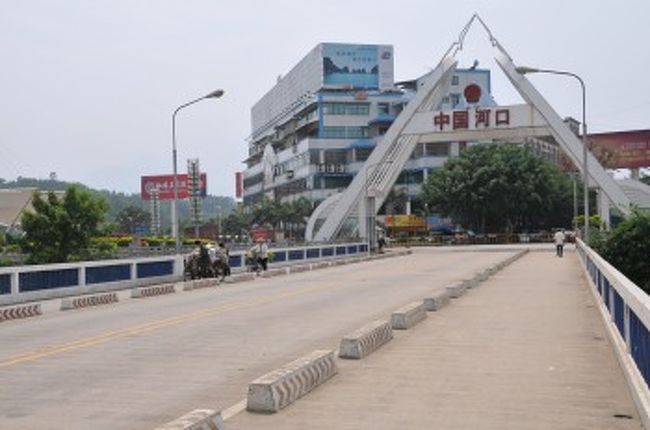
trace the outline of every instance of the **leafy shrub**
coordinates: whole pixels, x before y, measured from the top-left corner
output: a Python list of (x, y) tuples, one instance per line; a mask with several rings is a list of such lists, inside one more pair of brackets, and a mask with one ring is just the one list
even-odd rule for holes
[(618, 225), (604, 242), (597, 251), (611, 264), (650, 295), (650, 213), (635, 210), (632, 215)]

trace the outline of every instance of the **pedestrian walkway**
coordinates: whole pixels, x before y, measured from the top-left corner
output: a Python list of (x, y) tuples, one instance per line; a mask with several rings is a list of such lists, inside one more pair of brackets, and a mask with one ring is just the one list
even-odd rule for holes
[(242, 412), (226, 422), (228, 430), (262, 428), (276, 429), (428, 429), (518, 429), (641, 429), (641, 424), (594, 301), (587, 285), (575, 252), (569, 250), (561, 260), (549, 252), (532, 252), (440, 311), (429, 314), (428, 320), (405, 332), (395, 332), (395, 339), (378, 351), (359, 361), (338, 361), (339, 374), (327, 383), (277, 414), (265, 415)]

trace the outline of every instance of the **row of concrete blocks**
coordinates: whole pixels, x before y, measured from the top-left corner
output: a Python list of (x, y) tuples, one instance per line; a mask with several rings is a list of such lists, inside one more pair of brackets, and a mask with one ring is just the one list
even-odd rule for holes
[[(457, 298), (463, 295), (468, 288), (474, 288), (489, 277), (521, 257), (527, 251), (523, 251), (478, 274), (474, 278), (454, 284), (425, 298), (420, 302), (413, 302), (393, 312), (390, 321), (375, 321), (343, 337), (339, 349), (339, 357), (346, 359), (362, 359), (393, 339), (393, 330), (404, 330), (409, 329), (425, 319), (428, 311), (437, 311), (448, 305), (452, 298)], [(246, 409), (254, 412), (275, 413), (311, 391), (331, 378), (338, 373), (333, 351), (314, 351), (313, 353), (294, 361), (255, 380), (249, 385)], [(220, 412), (211, 410), (196, 410), (158, 429), (159, 430), (194, 430), (223, 429), (223, 421)]]

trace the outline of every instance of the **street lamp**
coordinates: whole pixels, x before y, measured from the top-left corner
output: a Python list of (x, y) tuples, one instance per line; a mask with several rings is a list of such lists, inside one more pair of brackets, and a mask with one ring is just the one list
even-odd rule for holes
[(364, 172), (365, 174), (365, 183), (366, 208), (367, 224), (367, 235), (368, 239), (369, 251), (370, 252), (374, 249), (375, 245), (375, 196), (370, 196), (369, 192), (368, 181), (368, 173), (371, 168), (375, 168), (380, 165), (385, 164), (390, 164), (394, 161), (388, 160), (368, 165)]
[(211, 92), (206, 95), (191, 101), (180, 106), (175, 109), (172, 116), (172, 144), (173, 166), (173, 174), (174, 182), (172, 212), (171, 210), (172, 234), (175, 239), (175, 245), (176, 253), (180, 253), (180, 244), (179, 223), (177, 219), (178, 205), (178, 177), (176, 137), (176, 115), (180, 110), (200, 101), (205, 99), (218, 98), (224, 95), (224, 90), (218, 89)]
[(583, 183), (584, 205), (584, 233), (583, 238), (586, 243), (588, 243), (589, 237), (589, 183), (587, 151), (587, 139), (586, 108), (586, 88), (584, 82), (581, 77), (576, 74), (570, 72), (545, 69), (540, 69), (522, 66), (520, 67), (516, 67), (516, 71), (521, 74), (541, 73), (568, 76), (575, 78), (580, 83), (582, 92), (582, 128), (583, 164)]

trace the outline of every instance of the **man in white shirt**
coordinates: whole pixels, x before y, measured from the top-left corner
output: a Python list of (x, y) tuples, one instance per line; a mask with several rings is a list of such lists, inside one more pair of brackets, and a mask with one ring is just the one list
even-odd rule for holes
[(556, 248), (556, 256), (561, 258), (562, 256), (563, 258), (563, 249), (564, 243), (566, 239), (565, 235), (562, 230), (558, 230), (554, 235), (554, 241)]

